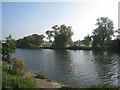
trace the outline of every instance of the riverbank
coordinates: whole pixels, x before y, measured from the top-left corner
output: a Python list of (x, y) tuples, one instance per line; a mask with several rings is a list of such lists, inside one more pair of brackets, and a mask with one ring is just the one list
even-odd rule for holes
[[(57, 82), (50, 79), (45, 75), (42, 73), (34, 73), (26, 71), (22, 76), (20, 75), (16, 75), (11, 68), (9, 68), (11, 65), (7, 63), (4, 62), (3, 66), (2, 67), (3, 77), (1, 78), (3, 78), (2, 82), (3, 88), (55, 88), (70, 89), (70, 90), (74, 89), (87, 88), (83, 86), (75, 87), (70, 87), (72, 86), (62, 84)], [(90, 87), (90, 89), (95, 88), (116, 88), (114, 89), (118, 90), (118, 87), (113, 85), (107, 84), (108, 83), (104, 84), (105, 83), (96, 85), (88, 87), (87, 86), (88, 90)]]
[(31, 77), (32, 81), (36, 84), (38, 88), (60, 88), (64, 90), (64, 89), (67, 90), (65, 89), (70, 90), (68, 89), (72, 90), (75, 89), (80, 90), (78, 89), (83, 89), (87, 88), (88, 90), (91, 89), (89, 90), (94, 89), (99, 89), (106, 90), (106, 88), (110, 90), (112, 89), (119, 90), (119, 87), (112, 85), (111, 85), (107, 83), (103, 83), (88, 87), (81, 86), (77, 87), (70, 86), (68, 85), (64, 85), (60, 83), (54, 81), (50, 79), (44, 79), (36, 78), (37, 74), (30, 72), (26, 72), (24, 76), (25, 77)]
[[(61, 84), (52, 80), (44, 79), (37, 78), (37, 74), (30, 72), (27, 71), (24, 75), (24, 77), (30, 77), (35, 84), (36, 84), (38, 88), (61, 88), (67, 86), (62, 84)], [(44, 77), (45, 77), (45, 76), (44, 75)]]
[[(30, 71), (25, 71), (23, 75), (15, 75), (17, 74), (13, 73), (13, 69), (11, 69), (11, 64), (10, 64), (6, 62), (2, 62), (1, 64), (3, 64), (2, 69), (3, 77), (2, 77), (3, 79), (2, 84), (3, 82), (3, 86), (1, 87), (6, 88), (62, 88), (66, 86), (66, 85), (61, 84), (52, 80), (48, 78), (45, 78), (48, 76), (46, 76), (41, 73), (37, 74), (39, 73), (28, 72)], [(41, 77), (43, 78), (39, 77), (36, 77), (39, 75), (43, 76)]]
[(119, 51), (110, 49), (108, 48), (94, 48), (91, 46), (69, 46), (71, 47), (66, 47), (61, 49), (57, 49), (52, 47), (36, 47), (26, 48), (22, 48), (18, 47), (21, 49), (46, 49), (59, 50), (87, 50), (100, 51), (111, 51), (115, 52), (120, 53)]
[[(92, 50), (94, 49), (90, 46), (68, 46), (70, 47), (60, 48), (62, 50), (63, 49), (76, 50)], [(51, 47), (47, 47), (43, 46), (45, 47), (42, 46), (40, 47), (28, 47), (24, 48), (22, 47), (18, 47), (16, 48), (27, 49), (56, 49), (58, 48)]]

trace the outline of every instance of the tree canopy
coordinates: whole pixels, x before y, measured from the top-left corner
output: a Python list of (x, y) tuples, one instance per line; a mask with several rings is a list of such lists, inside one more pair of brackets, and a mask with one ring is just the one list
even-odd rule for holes
[(7, 38), (6, 36), (6, 40), (2, 43), (2, 59), (4, 60), (9, 59), (10, 56), (11, 58), (11, 54), (14, 53), (15, 53), (16, 48), (16, 44), (14, 38), (13, 40), (11, 35), (10, 34)]
[(65, 45), (73, 41), (72, 40), (71, 38), (73, 34), (72, 29), (72, 27), (70, 26), (63, 25), (57, 26), (59, 25), (55, 25), (52, 27), (54, 32), (53, 33), (54, 40), (53, 45), (54, 48), (59, 48), (57, 49), (64, 48), (65, 48)]
[(96, 25), (98, 26), (93, 32), (93, 37), (92, 35), (93, 39), (93, 47), (95, 47), (99, 46), (103, 48), (105, 40), (106, 41), (107, 40), (111, 40), (112, 35), (114, 34), (114, 29), (113, 31), (114, 28), (112, 20), (111, 20), (107, 17), (100, 17), (102, 18), (98, 18), (97, 21)]
[(47, 36), (47, 40), (48, 38), (49, 42), (52, 42), (51, 38), (54, 36), (54, 34), (53, 36), (54, 31), (47, 30), (46, 32)]
[(19, 39), (18, 39), (16, 43), (17, 43), (17, 47), (22, 48), (33, 48), (34, 47), (39, 46), (45, 41), (43, 39), (46, 37), (43, 35), (33, 34), (31, 35), (30, 35), (26, 37)]

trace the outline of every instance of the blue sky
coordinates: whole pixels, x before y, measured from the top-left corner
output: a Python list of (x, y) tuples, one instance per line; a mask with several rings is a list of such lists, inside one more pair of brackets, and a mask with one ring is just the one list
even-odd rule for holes
[[(2, 37), (3, 39), (9, 35), (10, 34), (16, 39), (21, 38), (28, 35), (35, 34), (33, 33), (40, 34), (45, 34), (46, 29), (47, 30), (50, 30), (52, 26), (57, 24), (58, 25), (64, 24), (72, 26), (74, 34), (72, 38), (75, 42), (75, 40), (83, 39), (85, 35), (90, 34), (95, 28), (96, 19), (99, 17), (105, 16), (105, 17), (107, 16), (114, 21), (115, 26), (117, 29), (117, 9), (116, 11), (117, 7), (117, 2), (105, 4), (107, 3), (104, 4), (101, 2), (98, 3), (94, 2), (2, 2)], [(102, 5), (104, 7), (101, 7), (101, 3)], [(107, 8), (105, 5), (106, 4), (107, 6)], [(108, 10), (109, 9), (111, 10)]]
[(22, 37), (29, 34), (36, 33), (41, 34), (45, 34), (45, 32), (47, 29), (51, 29), (52, 26), (60, 23), (63, 24), (64, 24), (65, 19), (66, 21), (70, 19), (70, 17), (74, 15), (79, 10), (81, 6), (84, 6), (77, 3), (56, 3), (48, 2), (50, 3), (44, 2), (38, 2), (40, 3), (34, 2), (26, 2), (28, 3), (22, 2), (15, 2), (17, 3), (9, 2), (5, 2), (1, 5), (3, 5), (3, 9), (2, 7), (3, 13), (2, 11), (3, 17), (3, 38), (9, 35), (9, 34), (13, 34), (11, 35), (16, 38)]

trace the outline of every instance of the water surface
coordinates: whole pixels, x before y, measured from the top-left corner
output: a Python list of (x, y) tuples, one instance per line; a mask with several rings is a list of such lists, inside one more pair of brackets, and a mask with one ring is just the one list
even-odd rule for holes
[[(59, 82), (65, 83), (72, 86), (87, 86), (94, 85), (100, 83), (109, 83), (113, 84), (118, 85), (118, 79), (116, 78), (118, 75), (118, 66), (120, 63), (118, 65), (118, 56), (120, 56), (120, 54), (115, 53), (110, 51), (100, 51), (82, 50), (60, 50), (42, 49), (17, 49), (15, 54), (13, 54), (13, 57), (20, 58), (24, 60), (26, 65), (28, 65), (28, 69), (29, 71), (37, 73), (43, 70), (51, 79), (56, 80)], [(109, 78), (111, 77), (112, 79)]]

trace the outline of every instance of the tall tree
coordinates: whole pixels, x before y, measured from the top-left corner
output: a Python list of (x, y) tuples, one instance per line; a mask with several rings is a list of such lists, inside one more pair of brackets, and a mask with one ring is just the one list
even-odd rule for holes
[(54, 30), (54, 35), (53, 33), (54, 37), (54, 40), (53, 47), (58, 48), (65, 48), (65, 45), (71, 41), (73, 40), (71, 38), (73, 34), (72, 29), (72, 27), (70, 26), (63, 25), (57, 26), (59, 25), (55, 25), (52, 27)]
[(111, 20), (107, 17), (100, 17), (102, 18), (98, 18), (97, 21), (96, 25), (98, 26), (93, 32), (93, 47), (99, 46), (103, 48), (104, 46), (104, 42), (107, 40), (111, 40), (112, 35), (114, 34), (114, 29), (113, 31), (114, 27), (112, 20)]
[(5, 42), (2, 43), (2, 59), (5, 60), (5, 59), (8, 60), (11, 56), (12, 53), (15, 53), (16, 48), (16, 44), (14, 38), (13, 40), (11, 35), (10, 35), (7, 37), (6, 38)]

